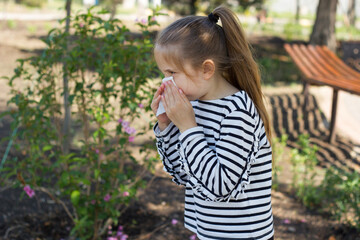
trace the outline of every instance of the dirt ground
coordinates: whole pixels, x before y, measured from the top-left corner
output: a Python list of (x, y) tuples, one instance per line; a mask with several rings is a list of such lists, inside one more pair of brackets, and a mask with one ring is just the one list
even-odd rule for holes
[[(317, 98), (311, 98), (310, 109), (305, 112), (301, 105), (303, 99), (300, 93), (301, 89), (298, 85), (293, 87), (270, 88), (265, 90), (269, 106), (269, 111), (273, 120), (274, 136), (280, 136), (282, 132), (289, 135), (288, 146), (296, 147), (295, 143), (298, 135), (304, 132), (309, 132), (312, 142), (320, 146), (318, 157), (320, 161), (319, 172), (325, 167), (330, 165), (343, 167), (359, 171), (360, 161), (360, 144), (344, 136), (337, 136), (335, 143), (331, 145), (327, 143), (326, 138), (328, 131), (326, 127), (326, 116), (319, 110)], [(149, 183), (148, 187), (138, 192), (137, 200), (133, 201), (124, 211), (120, 219), (120, 224), (124, 226), (124, 231), (129, 235), (129, 239), (180, 240), (188, 239), (193, 234), (183, 227), (184, 190), (171, 182), (169, 176), (162, 171), (162, 166), (158, 163), (155, 174), (148, 173), (145, 178)], [(21, 197), (23, 191), (19, 189), (0, 188), (0, 239), (64, 239), (68, 237), (70, 222), (62, 208), (49, 199), (44, 195), (39, 194), (36, 199), (30, 199), (25, 196)], [(275, 229), (275, 239), (326, 239), (331, 240), (340, 239), (353, 240), (360, 239), (359, 233), (330, 219), (329, 216), (307, 210), (293, 196), (290, 189), (291, 175), (289, 158), (285, 157), (279, 164), (283, 167), (279, 177), (280, 183), (278, 190), (272, 192), (272, 199)], [(14, 30), (2, 25), (0, 33), (0, 76), (10, 76), (16, 66), (16, 59), (30, 56), (39, 52), (44, 46), (39, 37), (44, 36), (48, 25), (56, 25), (55, 22), (46, 23), (42, 22), (19, 22)], [(255, 48), (266, 50), (265, 45), (281, 52), (282, 41), (265, 38), (254, 40)], [(9, 95), (9, 90), (5, 80), (0, 80), (0, 111), (4, 111)], [(9, 122), (0, 120), (0, 138), (7, 137), (10, 133)], [(180, 221), (175, 225), (171, 224), (172, 218)], [(28, 26), (36, 27), (36, 32), (30, 31)], [(5, 147), (1, 145), (2, 154)]]

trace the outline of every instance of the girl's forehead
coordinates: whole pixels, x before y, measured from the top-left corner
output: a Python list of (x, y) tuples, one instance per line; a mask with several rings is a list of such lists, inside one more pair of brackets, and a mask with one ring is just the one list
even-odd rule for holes
[(160, 46), (156, 46), (154, 50), (154, 53), (155, 59), (160, 69), (161, 68), (179, 68), (179, 64), (180, 66), (181, 64), (179, 57), (176, 52), (177, 52), (177, 50), (173, 48), (164, 47)]

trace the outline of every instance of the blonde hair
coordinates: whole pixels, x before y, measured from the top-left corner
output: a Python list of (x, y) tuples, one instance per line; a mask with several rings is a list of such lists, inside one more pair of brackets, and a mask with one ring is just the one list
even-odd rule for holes
[(190, 62), (195, 69), (201, 67), (203, 62), (207, 59), (212, 59), (215, 63), (217, 70), (223, 75), (225, 79), (235, 87), (246, 92), (254, 103), (264, 124), (269, 141), (271, 137), (270, 120), (263, 101), (264, 96), (261, 90), (261, 78), (258, 66), (253, 57), (249, 42), (246, 38), (238, 18), (234, 12), (223, 6), (219, 6), (212, 12), (213, 17), (221, 19), (221, 27), (208, 17), (200, 16), (188, 16), (176, 21), (163, 30), (157, 37), (155, 47), (159, 46), (167, 48), (163, 53), (165, 58), (175, 63), (181, 70), (185, 60)]

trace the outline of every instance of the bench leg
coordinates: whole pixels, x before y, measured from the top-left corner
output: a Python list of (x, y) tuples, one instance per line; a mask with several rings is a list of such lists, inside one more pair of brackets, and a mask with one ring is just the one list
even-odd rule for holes
[(308, 104), (309, 106), (308, 102), (309, 104), (309, 85), (305, 80), (303, 83), (303, 89), (302, 93), (304, 96), (304, 109), (307, 110), (309, 109)]
[(331, 116), (330, 133), (329, 137), (328, 142), (331, 143), (334, 141), (335, 137), (335, 132), (336, 118), (337, 106), (338, 94), (338, 90), (334, 88), (333, 93), (332, 109)]

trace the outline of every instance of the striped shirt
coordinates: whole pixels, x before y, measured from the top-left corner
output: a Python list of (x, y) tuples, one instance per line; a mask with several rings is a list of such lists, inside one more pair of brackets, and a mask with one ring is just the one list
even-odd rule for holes
[(195, 113), (196, 121), (198, 126), (180, 133), (179, 129), (172, 123), (161, 132), (156, 122), (154, 129), (157, 142), (157, 148), (163, 163), (165, 171), (172, 175), (174, 183), (185, 186), (185, 227), (197, 234), (199, 239), (262, 239), (266, 240), (272, 237), (274, 233), (271, 203), (272, 163), (272, 152), (270, 144), (266, 136), (264, 125), (252, 101), (244, 91), (240, 91), (232, 95), (217, 100), (197, 100), (191, 102)]

